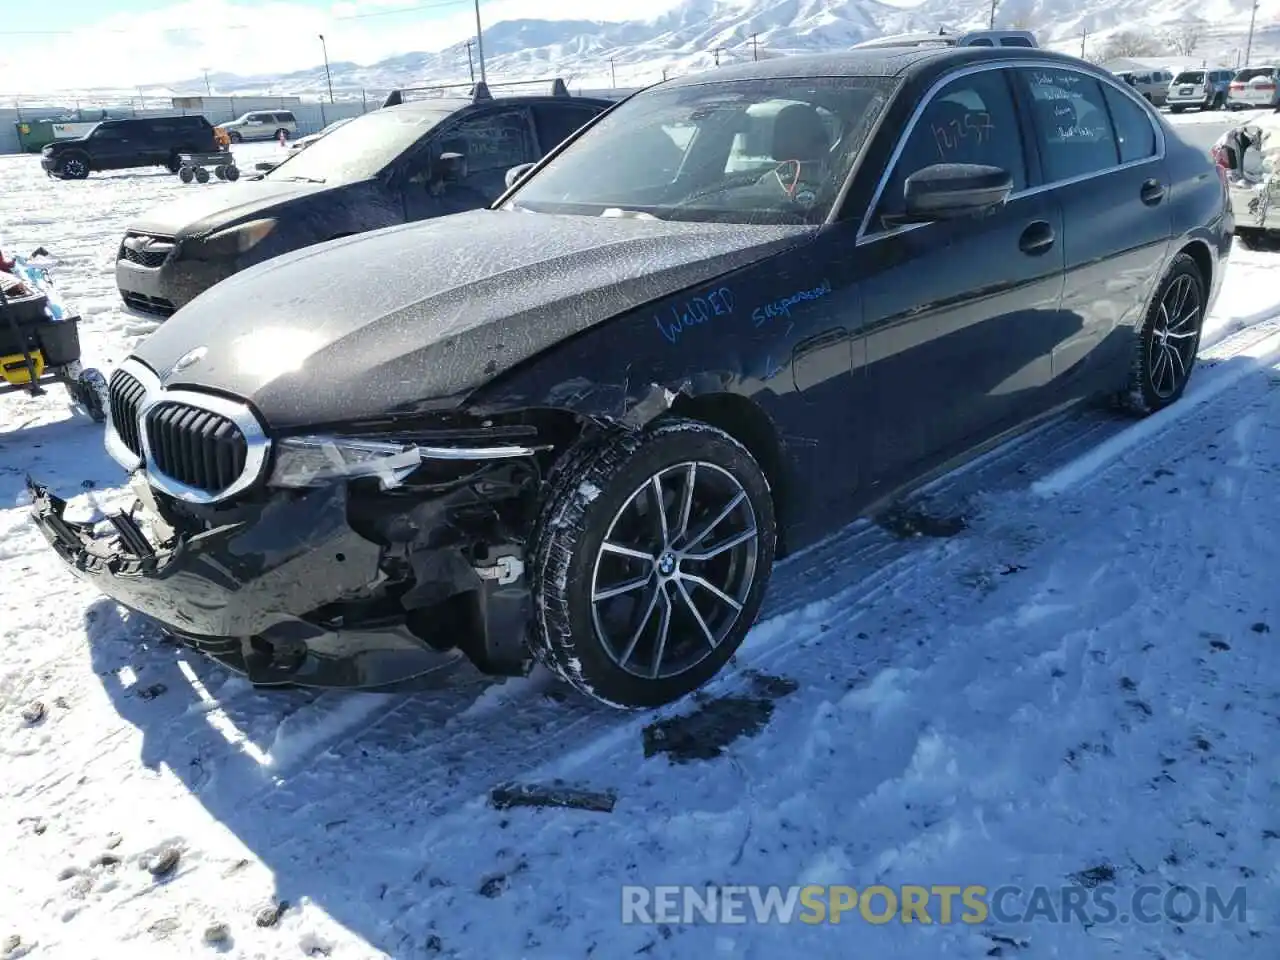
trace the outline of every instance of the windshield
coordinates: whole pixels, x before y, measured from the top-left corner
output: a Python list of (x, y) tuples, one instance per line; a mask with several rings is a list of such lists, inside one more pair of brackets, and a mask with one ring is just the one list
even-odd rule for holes
[(878, 78), (780, 78), (719, 82), (654, 89), (640, 93), (608, 114), (518, 189), (508, 207), (538, 212), (595, 216), (649, 216), (662, 219), (764, 224), (816, 224), (825, 220), (868, 135), (894, 89), (894, 82)]
[(1248, 82), (1255, 79), (1264, 78), (1273, 78), (1277, 68), (1269, 67), (1243, 69), (1233, 78), (1238, 82)]
[(410, 108), (389, 108), (372, 111), (337, 127), (315, 141), (308, 149), (296, 152), (265, 175), (268, 180), (301, 180), (330, 183), (359, 181), (373, 177), (454, 112), (449, 108), (428, 109), (415, 105)]
[(1185, 71), (1177, 75), (1174, 80), (1174, 83), (1191, 84), (1201, 84), (1204, 80), (1204, 71)]

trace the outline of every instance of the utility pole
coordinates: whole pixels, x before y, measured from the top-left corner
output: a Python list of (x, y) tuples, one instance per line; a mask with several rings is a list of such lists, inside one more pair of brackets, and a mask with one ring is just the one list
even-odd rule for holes
[(714, 62), (716, 66), (720, 66), (720, 55), (724, 48), (722, 47), (717, 47), (712, 51), (714, 55)]
[(327, 47), (324, 35), (319, 33), (319, 39), (322, 45), (322, 50), (330, 103), (334, 104), (334, 97), (330, 69), (327, 54)]
[(472, 56), (472, 51), (475, 41), (469, 38), (465, 43), (467, 53), (470, 77), (472, 83), (474, 84), (475, 80), (475, 73), (474, 64)]
[(1248, 68), (1251, 54), (1251, 49), (1255, 26), (1256, 15), (1259, 4), (1259, 0), (1254, 0), (1251, 10), (1251, 15), (1247, 43), (1244, 56), (1244, 67)]
[(750, 37), (753, 48), (753, 61), (758, 61), (758, 33), (752, 33)]
[(476, 25), (476, 42), (480, 71), (480, 78), (482, 83), (487, 83), (482, 37), (482, 30), (480, 14), (480, 0), (474, 0), (475, 17)]
[(202, 69), (206, 86), (206, 93), (211, 96), (212, 94), (208, 68), (202, 68)]
[(991, 0), (989, 29), (995, 30), (995, 19), (998, 0)]
[(1081, 36), (1081, 50), (1080, 55), (1081, 59), (1084, 59), (1086, 54), (1086, 44), (1088, 36), (1088, 30), (1082, 27)]
[(609, 60), (611, 71), (611, 84), (613, 88), (616, 88), (616, 77), (615, 58), (610, 57)]

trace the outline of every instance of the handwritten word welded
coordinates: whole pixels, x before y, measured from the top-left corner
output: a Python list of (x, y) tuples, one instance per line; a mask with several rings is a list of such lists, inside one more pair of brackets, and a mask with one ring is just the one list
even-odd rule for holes
[(655, 315), (654, 320), (657, 327), (667, 341), (674, 344), (688, 328), (704, 324), (715, 317), (731, 315), (734, 309), (734, 295), (728, 287), (722, 287), (670, 307), (670, 317), (665, 319), (660, 315)]

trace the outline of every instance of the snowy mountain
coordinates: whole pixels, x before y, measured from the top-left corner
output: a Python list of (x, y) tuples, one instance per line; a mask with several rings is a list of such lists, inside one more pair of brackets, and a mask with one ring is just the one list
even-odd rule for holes
[[(991, 14), (991, 0), (925, 0), (912, 6), (871, 0), (685, 0), (675, 8), (651, 19), (622, 21), (520, 19), (491, 23), (482, 34), (487, 70), (490, 80), (569, 75), (578, 85), (635, 85), (759, 56), (846, 48), (862, 39), (911, 30), (955, 30), (987, 27)], [(996, 25), (1034, 29), (1043, 44), (1079, 53), (1082, 35), (1093, 52), (1101, 49), (1108, 36), (1124, 29), (1152, 38), (1196, 24), (1190, 31), (1199, 35), (1193, 51), (1175, 50), (1166, 41), (1163, 53), (1189, 53), (1233, 66), (1248, 30), (1251, 0), (1161, 0), (1156, 4), (1126, 0), (997, 0)], [(346, 62), (330, 64), (334, 88), (348, 96), (405, 85), (468, 80), (468, 51), (464, 43), (440, 50), (404, 54), (367, 65)], [(209, 78), (219, 93), (318, 93), (327, 87), (323, 65), (287, 74), (245, 76), (223, 73)], [(1279, 2), (1275, 12), (1260, 10), (1253, 51), (1260, 54), (1280, 49)], [(204, 77), (172, 84), (174, 91), (204, 91)]]

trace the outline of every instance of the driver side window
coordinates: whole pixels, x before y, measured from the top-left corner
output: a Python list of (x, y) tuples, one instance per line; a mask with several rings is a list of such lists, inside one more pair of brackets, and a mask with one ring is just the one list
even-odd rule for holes
[(912, 127), (883, 192), (869, 227), (871, 233), (883, 229), (882, 216), (903, 211), (905, 181), (913, 173), (934, 164), (959, 163), (982, 164), (999, 167), (1011, 173), (1015, 192), (1025, 189), (1027, 182), (1025, 155), (1016, 111), (1006, 70), (985, 70), (955, 79), (938, 91)]

